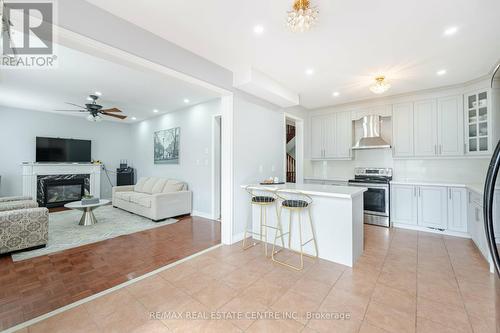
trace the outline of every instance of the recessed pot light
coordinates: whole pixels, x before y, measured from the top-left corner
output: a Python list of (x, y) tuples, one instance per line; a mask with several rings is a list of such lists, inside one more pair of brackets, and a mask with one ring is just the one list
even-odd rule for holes
[(443, 34), (445, 35), (443, 36), (451, 36), (457, 33), (458, 29), (458, 27), (456, 26), (452, 26), (450, 27), (449, 27), (445, 29)]
[(186, 103), (186, 104), (190, 102), (190, 100), (188, 99), (184, 99), (184, 103)]
[(153, 110), (154, 113), (158, 113), (159, 111), (156, 109)]
[(135, 117), (131, 117), (131, 120), (137, 120), (137, 118)]
[(341, 94), (339, 92), (335, 91), (335, 93), (334, 91), (332, 95), (335, 97), (337, 97)]
[(256, 35), (260, 35), (263, 34), (264, 30), (264, 27), (261, 25), (256, 25), (253, 29), (253, 30)]
[(444, 69), (440, 69), (442, 70), (439, 70), (435, 73), (439, 76), (441, 76), (446, 74), (448, 72)]
[(310, 68), (306, 69), (305, 74), (309, 76), (310, 76), (314, 74), (314, 70), (313, 68)]

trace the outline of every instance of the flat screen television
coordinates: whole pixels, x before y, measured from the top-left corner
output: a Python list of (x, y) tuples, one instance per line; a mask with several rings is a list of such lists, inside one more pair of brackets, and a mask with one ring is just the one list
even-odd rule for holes
[(58, 138), (36, 137), (36, 162), (69, 162), (73, 163), (78, 162), (91, 162), (91, 141), (89, 140), (66, 139), (62, 138)]

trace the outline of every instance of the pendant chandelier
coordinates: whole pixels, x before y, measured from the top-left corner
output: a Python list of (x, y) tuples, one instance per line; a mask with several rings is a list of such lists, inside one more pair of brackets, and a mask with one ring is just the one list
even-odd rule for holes
[(375, 82), (370, 88), (371, 91), (376, 94), (381, 94), (387, 91), (391, 86), (386, 80), (387, 79), (383, 76), (380, 76), (375, 78)]
[(319, 10), (315, 7), (310, 7), (310, 0), (296, 0), (293, 6), (293, 10), (287, 12), (287, 25), (289, 29), (293, 32), (303, 32), (309, 30), (316, 22), (318, 18)]

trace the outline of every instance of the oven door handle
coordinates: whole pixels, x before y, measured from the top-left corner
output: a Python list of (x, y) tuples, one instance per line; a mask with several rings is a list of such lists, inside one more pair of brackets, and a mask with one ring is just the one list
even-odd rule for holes
[(388, 189), (389, 187), (389, 185), (388, 184), (384, 184), (366, 183), (349, 183), (348, 186), (362, 187), (373, 188), (377, 188)]

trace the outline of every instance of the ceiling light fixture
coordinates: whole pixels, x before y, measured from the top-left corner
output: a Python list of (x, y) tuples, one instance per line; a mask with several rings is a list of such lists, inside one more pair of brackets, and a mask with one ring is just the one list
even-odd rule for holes
[(333, 94), (331, 94), (335, 97), (337, 97), (341, 94), (338, 92), (333, 92)]
[(99, 122), (103, 120), (102, 116), (96, 115), (95, 116), (91, 114), (87, 116), (87, 120), (93, 122)]
[(443, 69), (438, 71), (435, 73), (439, 76), (445, 75), (447, 72), (445, 69)]
[(311, 7), (309, 0), (296, 0), (293, 5), (293, 10), (287, 12), (287, 25), (289, 29), (293, 32), (304, 32), (310, 29), (314, 25), (315, 25), (318, 19), (319, 10), (315, 7)]
[(137, 118), (135, 117), (131, 117), (131, 120), (137, 120)]
[(154, 113), (158, 113), (159, 111), (156, 109), (153, 110)]
[(190, 101), (189, 99), (184, 99), (184, 103), (188, 104)]
[(94, 94), (97, 96), (102, 96), (102, 93), (98, 91), (97, 90)]
[(458, 30), (458, 27), (456, 26), (451, 26), (453, 27), (449, 27), (445, 29), (443, 34), (446, 36), (451, 36), (455, 34)]
[(375, 82), (370, 88), (371, 91), (376, 94), (381, 94), (387, 91), (391, 86), (386, 80), (385, 76), (379, 76), (375, 78)]
[(260, 35), (264, 32), (264, 27), (261, 25), (256, 25), (253, 30), (255, 34)]
[(306, 69), (305, 74), (309, 76), (313, 75), (314, 73), (314, 69), (312, 68), (308, 68), (310, 69)]

